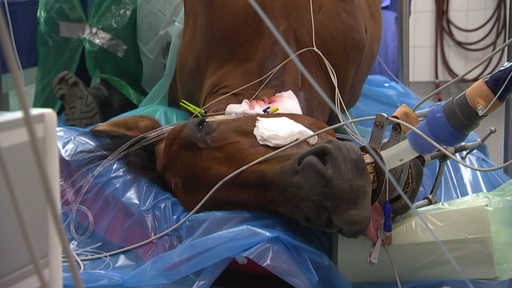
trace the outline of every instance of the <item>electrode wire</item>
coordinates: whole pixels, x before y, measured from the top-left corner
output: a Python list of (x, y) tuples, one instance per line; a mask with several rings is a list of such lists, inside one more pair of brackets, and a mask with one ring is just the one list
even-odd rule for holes
[[(192, 210), (190, 210), (188, 214), (178, 222), (171, 227), (147, 239), (131, 245), (112, 251), (99, 254), (79, 257), (81, 261), (87, 261), (114, 255), (130, 250), (136, 249), (154, 241), (155, 240), (170, 233), (190, 219), (193, 215), (197, 213), (219, 188), (226, 182), (250, 167), (262, 162), (287, 149), (307, 140), (308, 139), (331, 130), (351, 123), (339, 123), (320, 130), (306, 137), (297, 140), (255, 160), (237, 169), (225, 177), (214, 186)], [(352, 122), (370, 120), (374, 119), (374, 116), (370, 116), (351, 120)], [(396, 189), (400, 189), (395, 180)], [(373, 153), (373, 157), (378, 157), (374, 151)], [(115, 154), (125, 154), (122, 151)], [(104, 167), (111, 164), (105, 164)], [(394, 179), (391, 179), (392, 184)], [(113, 163), (110, 160), (109, 163)], [(387, 170), (386, 173), (390, 173)], [(135, 138), (142, 137), (139, 136)]]
[(430, 138), (425, 134), (414, 126), (404, 121), (397, 119), (393, 117), (388, 117), (387, 119), (393, 122), (395, 122), (405, 126), (409, 128), (415, 132), (446, 155), (448, 157), (455, 161), (459, 164), (469, 169), (481, 172), (491, 172), (495, 171), (500, 170), (512, 164), (512, 160), (509, 161), (503, 164), (492, 167), (486, 168), (478, 167), (466, 163), (456, 157), (451, 153), (444, 147), (440, 145)]
[[(52, 194), (53, 189), (50, 183), (49, 176), (43, 162), (43, 158), (37, 146), (35, 129), (30, 116), (29, 106), (26, 100), (22, 82), (21, 71), (17, 70), (14, 50), (6, 28), (6, 25), (3, 13), (0, 12), (0, 41), (7, 65), (13, 77), (12, 78), (15, 87), (18, 100), (23, 112), (23, 118), (28, 135), (30, 145), (37, 167), (42, 185), (41, 189), (44, 195), (51, 219), (57, 233), (58, 238), (67, 259), (73, 259), (74, 255), (70, 248), (58, 211), (57, 199)], [(71, 274), (75, 285), (79, 288), (84, 287), (77, 268), (75, 265), (70, 265)]]
[[(300, 139), (278, 149), (247, 164), (234, 171), (218, 182), (188, 214), (181, 220), (166, 230), (158, 234), (147, 239), (126, 247), (116, 250), (95, 255), (84, 256), (80, 257), (80, 261), (87, 261), (114, 255), (143, 246), (161, 237), (170, 233), (189, 220), (192, 216), (198, 212), (201, 208), (223, 184), (250, 167), (266, 160), (281, 152), (302, 142), (310, 138), (350, 123), (343, 122), (327, 127), (316, 132), (309, 136)], [(447, 249), (432, 229), (428, 229), (428, 224), (422, 215), (415, 209), (410, 210), (414, 213), (436, 241), (456, 270), (465, 280), (469, 287), (473, 287), (469, 282), (461, 268), (456, 262), (454, 258), (449, 254)], [(405, 195), (396, 181), (391, 175), (389, 171), (385, 170), (387, 179), (403, 198), (407, 205), (412, 208), (413, 205), (406, 195)], [(386, 167), (381, 159), (371, 147), (368, 147), (368, 151), (380, 167)], [(373, 120), (375, 116), (370, 116), (351, 120), (351, 122), (355, 122)], [(404, 121), (397, 120), (399, 123)], [(425, 135), (419, 135), (426, 137)]]
[[(160, 234), (159, 235), (163, 235), (175, 229), (175, 228), (183, 223), (195, 213), (201, 208), (197, 207), (200, 205), (202, 206), (204, 202), (206, 202), (208, 198), (210, 198), (216, 189), (226, 181), (235, 175), (239, 173), (244, 170), (250, 166), (254, 165), (266, 159), (266, 157), (263, 157), (253, 162), (246, 165), (248, 167), (242, 167), (232, 173), (218, 183), (192, 211), (181, 221), (172, 227), (165, 231)], [(333, 128), (353, 123), (353, 122), (367, 120), (375, 118), (373, 117), (365, 117), (365, 120), (364, 118), (360, 118), (358, 119), (340, 123), (336, 125), (331, 126), (328, 128), (325, 130), (329, 130)], [(278, 153), (282, 149), (284, 150), (286, 146), (269, 154), (265, 156), (271, 157), (276, 153)], [(412, 206), (412, 202), (411, 204), (407, 197), (402, 196), (406, 202), (409, 206)], [(134, 246), (130, 246), (123, 250), (115, 253), (119, 253), (130, 249), (134, 249)], [(159, 237), (156, 235), (142, 245), (146, 244), (151, 241)], [(459, 266), (455, 263), (454, 264), (457, 269), (458, 266), (458, 270), (460, 273), (462, 272)], [(395, 183), (396, 187), (398, 188), (399, 192), (403, 193), (400, 187)], [(373, 157), (375, 157), (377, 162), (379, 162), (378, 156), (374, 154)], [(419, 132), (420, 136), (425, 137), (426, 137), (423, 133)], [(93, 258), (84, 258), (84, 260), (95, 259)], [(390, 181), (392, 182), (394, 181), (393, 177), (391, 177)], [(439, 239), (438, 242), (441, 246), (442, 244)], [(313, 48), (307, 48), (303, 50), (308, 50)], [(273, 70), (274, 74), (277, 70)], [(263, 76), (265, 77), (260, 78), (260, 80), (262, 79), (267, 76)], [(445, 153), (448, 151), (442, 151)], [(383, 165), (383, 162), (379, 164)], [(448, 257), (452, 257), (449, 255), (448, 253)], [(454, 262), (453, 258), (451, 262)], [(469, 286), (471, 286), (470, 282), (469, 284), (468, 282)], [(444, 86), (439, 89), (446, 87)], [(338, 112), (339, 114), (339, 110), (337, 110)], [(424, 224), (426, 225), (426, 221)], [(430, 232), (433, 233), (433, 231)], [(266, 74), (269, 75), (271, 74)], [(246, 87), (245, 85), (244, 88)], [(392, 119), (395, 120), (397, 119)], [(108, 252), (111, 253), (113, 252)]]
[(389, 250), (385, 244), (384, 242), (383, 247), (383, 248), (391, 265), (393, 269), (393, 272), (396, 284), (397, 284), (397, 288), (402, 288), (402, 286), (400, 278), (398, 273), (398, 269), (396, 264)]
[[(279, 153), (304, 141), (319, 134), (324, 133), (332, 129), (332, 126), (318, 131), (307, 137), (300, 139), (280, 148), (245, 165), (232, 172), (217, 183), (189, 213), (185, 217), (168, 229), (152, 237), (129, 246), (116, 250), (97, 255), (86, 256), (79, 258), (83, 261), (91, 260), (121, 253), (126, 251), (135, 249), (145, 245), (173, 231), (190, 219), (193, 215), (197, 213), (218, 189), (220, 187), (226, 182), (250, 167), (255, 165), (268, 159)], [(347, 123), (340, 123), (335, 126), (338, 126)]]
[[(399, 194), (403, 199), (406, 204), (411, 208), (411, 213), (415, 215), (419, 220), (426, 228), (428, 232), (433, 238), (440, 248), (443, 254), (447, 257), (449, 261), (463, 280), (469, 287), (473, 288), (473, 285), (469, 282), (468, 278), (464, 272), (461, 267), (450, 253), (444, 244), (440, 239), (433, 229), (431, 229), (427, 222), (421, 214), (414, 208), (413, 204), (405, 194), (402, 189), (399, 185), (396, 180), (386, 168), (385, 164), (373, 149), (372, 147), (367, 144), (365, 146), (368, 152), (372, 157), (378, 166), (383, 167), (385, 175)], [(414, 130), (418, 130), (417, 128), (405, 122), (400, 120), (393, 117), (386, 118), (398, 123), (403, 124), (410, 128)], [(335, 126), (341, 125), (342, 123), (328, 127), (332, 129), (338, 128)], [(426, 139), (433, 142), (432, 144), (436, 146), (441, 146), (429, 139)], [(424, 134), (418, 133), (420, 136), (429, 138)], [(447, 153), (447, 151), (443, 148), (444, 152)]]
[(441, 91), (459, 81), (480, 66), (486, 61), (492, 57), (493, 57), (502, 50), (507, 47), (512, 43), (512, 38), (501, 45), (496, 49), (476, 63), (476, 64), (466, 71), (455, 78), (447, 82), (447, 83), (436, 89), (421, 99), (411, 110), (415, 111), (420, 108), (421, 105), (428, 101), (437, 94), (441, 92)]
[[(340, 112), (342, 106), (349, 120), (351, 118), (349, 114), (348, 110), (343, 101), (337, 85), (337, 77), (333, 68), (327, 59), (316, 47), (316, 41), (313, 10), (312, 5), (312, 1), (310, 1), (310, 9), (312, 32), (313, 47), (304, 48), (294, 53), (292, 51), (285, 41), (258, 5), (259, 13), (265, 23), (289, 55), (288, 58), (264, 75), (254, 81), (240, 87), (204, 105), (201, 109), (206, 110), (211, 105), (222, 99), (253, 85), (266, 78), (267, 79), (263, 82), (250, 100), (254, 99), (261, 91), (264, 87), (283, 66), (292, 60), (294, 61), (298, 67), (305, 75), (312, 84), (314, 88), (320, 95), (331, 109), (334, 112), (338, 115), (340, 122), (343, 122), (343, 117)], [(334, 104), (320, 87), (310, 74), (296, 57), (301, 54), (308, 51), (312, 51), (319, 55), (326, 66), (328, 72), (335, 88), (335, 95), (336, 103)], [(353, 132), (350, 128), (346, 127), (347, 132), (356, 139), (361, 139), (361, 137), (355, 126), (353, 126)], [(196, 112), (192, 117), (197, 116)], [(258, 4), (251, 3), (253, 6)]]
[[(164, 138), (170, 130), (178, 124), (175, 124), (162, 126), (154, 130), (144, 133), (130, 140), (117, 149), (104, 160), (100, 164), (95, 170), (73, 188), (71, 192), (73, 194), (81, 187), (79, 194), (74, 200), (72, 204), (62, 209), (71, 210), (69, 218), (70, 224), (70, 229), (73, 236), (78, 236), (74, 226), (77, 210), (82, 210), (91, 219), (90, 211), (80, 204), (85, 194), (88, 190), (93, 181), (98, 174), (115, 161), (123, 158), (126, 154), (158, 141)], [(93, 230), (92, 225), (94, 225), (94, 218), (89, 223), (89, 230), (85, 233), (87, 234)], [(82, 171), (88, 168), (86, 167)], [(79, 239), (80, 237), (74, 239)]]
[[(289, 56), (293, 56), (295, 54), (290, 47), (273, 24), (266, 14), (257, 3), (253, 0), (248, 0), (251, 5), (267, 26), (273, 34), (280, 44), (285, 50)], [(304, 66), (300, 60), (296, 58), (292, 58), (297, 66), (314, 88), (331, 109), (333, 112), (337, 114), (341, 122), (342, 118), (341, 112), (332, 102), (327, 95), (314, 79), (309, 72)], [(310, 0), (310, 7), (312, 12), (312, 1)], [(332, 70), (330, 73), (332, 74)], [(337, 87), (337, 85), (334, 86)]]

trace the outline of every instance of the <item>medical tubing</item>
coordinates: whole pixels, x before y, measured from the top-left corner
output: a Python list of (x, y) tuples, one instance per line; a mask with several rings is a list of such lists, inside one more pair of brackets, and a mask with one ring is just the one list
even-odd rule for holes
[[(487, 112), (492, 112), (503, 103), (507, 100), (510, 95), (512, 67), (511, 62), (506, 62), (502, 67), (492, 74), (476, 82), (460, 95), (451, 99), (444, 103), (438, 103), (428, 111), (426, 120), (420, 123), (416, 128), (434, 140), (438, 144), (446, 146), (453, 146), (464, 141), (470, 132), (474, 130), (485, 116)], [(416, 152), (423, 155), (436, 151), (436, 147), (428, 142), (416, 132), (411, 131), (408, 136), (409, 143)]]
[(444, 89), (459, 81), (463, 80), (463, 78), (469, 74), (482, 65), (488, 60), (493, 57), (497, 54), (502, 50), (506, 48), (512, 44), (512, 39), (508, 39), (508, 40), (483, 58), (474, 65), (472, 67), (462, 74), (444, 84), (440, 87), (436, 89), (421, 99), (411, 110), (416, 111), (422, 105), (433, 97), (433, 96), (438, 94)]
[[(444, 146), (453, 146), (463, 141), (473, 129), (477, 127), (480, 121), (483, 117), (478, 115), (476, 111), (470, 107), (465, 94), (459, 96), (451, 99), (444, 104), (438, 103), (428, 111), (426, 120), (420, 123), (417, 128), (437, 143)], [(430, 153), (436, 150), (435, 146), (428, 142), (416, 132), (411, 131), (408, 136), (409, 143), (416, 152), (423, 155)]]
[[(59, 211), (58, 202), (52, 193), (52, 187), (39, 149), (37, 149), (36, 139), (36, 135), (33, 121), (30, 117), (30, 113), (24, 90), (23, 79), (20, 75), (21, 71), (16, 66), (14, 48), (10, 39), (6, 28), (6, 24), (3, 13), (0, 13), (0, 45), (4, 53), (8, 68), (12, 76), (12, 80), (15, 88), (17, 97), (23, 114), (23, 118), (27, 133), (29, 137), (31, 149), (36, 163), (36, 167), (40, 173), (39, 177), (42, 183), (42, 190), (46, 203), (49, 208), (51, 221), (55, 228), (59, 241), (62, 246), (65, 257), (69, 261), (74, 260), (74, 255), (69, 246), (68, 240), (58, 212)], [(75, 265), (70, 265), (70, 269), (75, 286), (79, 288), (83, 287), (79, 272)]]
[(383, 206), (383, 210), (384, 218), (383, 228), (384, 232), (388, 233), (392, 232), (392, 208), (389, 200), (386, 200)]

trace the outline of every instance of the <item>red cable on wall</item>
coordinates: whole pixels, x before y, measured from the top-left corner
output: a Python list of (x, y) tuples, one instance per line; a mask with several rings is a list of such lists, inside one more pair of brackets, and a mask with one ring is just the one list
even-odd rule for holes
[[(449, 40), (458, 48), (464, 51), (475, 52), (483, 51), (487, 49), (494, 50), (498, 46), (506, 41), (506, 25), (507, 21), (506, 10), (506, 0), (497, 0), (495, 8), (489, 17), (480, 25), (474, 28), (465, 28), (455, 23), (450, 16), (449, 8), (450, 4), (450, 0), (435, 0), (435, 42), (434, 69), (436, 85), (439, 85), (439, 80), (440, 65), (444, 68), (450, 77), (455, 78), (459, 76), (448, 59), (445, 39)], [(486, 62), (476, 76), (463, 78), (462, 81), (473, 82), (479, 79), (497, 69), (501, 63), (504, 55), (504, 50), (499, 55), (499, 58), (495, 57)], [(484, 32), (482, 37), (472, 41), (460, 39), (470, 33), (481, 33)]]

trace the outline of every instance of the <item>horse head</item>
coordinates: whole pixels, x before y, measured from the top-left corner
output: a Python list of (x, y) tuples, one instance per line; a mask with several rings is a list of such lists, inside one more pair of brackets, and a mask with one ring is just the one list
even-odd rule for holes
[(171, 130), (156, 149), (157, 169), (163, 176), (170, 189), (181, 201), (186, 208), (192, 209), (219, 183), (223, 182), (204, 205), (202, 209), (245, 209), (276, 212), (297, 220), (305, 225), (331, 231), (336, 231), (348, 236), (359, 235), (369, 225), (371, 203), (371, 181), (360, 150), (354, 144), (338, 141), (332, 131), (318, 134), (314, 145), (305, 140), (295, 144), (238, 172), (227, 180), (225, 178), (239, 169), (279, 149), (259, 143), (254, 134), (256, 122), (260, 117), (287, 117), (312, 131), (318, 131), (328, 126), (324, 123), (304, 115), (291, 114), (275, 115), (264, 116), (244, 116), (232, 119), (210, 120), (205, 118), (189, 120)]
[[(271, 115), (252, 115), (237, 117), (218, 117), (191, 119), (174, 126), (162, 139), (155, 143), (154, 156), (156, 163), (156, 171), (163, 179), (164, 187), (174, 194), (187, 209), (192, 210), (214, 189), (200, 210), (221, 210), (240, 209), (272, 212), (287, 216), (307, 226), (340, 233), (345, 236), (354, 237), (363, 233), (370, 221), (372, 198), (371, 180), (360, 149), (352, 143), (338, 140), (332, 130), (328, 130), (326, 124), (308, 116), (297, 114), (275, 114)], [(293, 139), (290, 146), (274, 147), (260, 143), (255, 135), (256, 122), (265, 119), (279, 120), (284, 117), (312, 132), (322, 131), (312, 141)], [(130, 116), (103, 123), (92, 130), (96, 134), (124, 134), (134, 137), (138, 128), (140, 134), (152, 131), (158, 126), (158, 122), (152, 118), (140, 116)]]

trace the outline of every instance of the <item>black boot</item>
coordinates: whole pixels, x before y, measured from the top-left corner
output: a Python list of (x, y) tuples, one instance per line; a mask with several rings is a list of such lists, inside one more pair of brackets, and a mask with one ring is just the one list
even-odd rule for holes
[(93, 97), (89, 93), (82, 81), (69, 71), (63, 71), (54, 78), (52, 85), (57, 98), (61, 101), (64, 107), (65, 124), (69, 126), (74, 126), (83, 128), (100, 123), (104, 120), (103, 116)]

